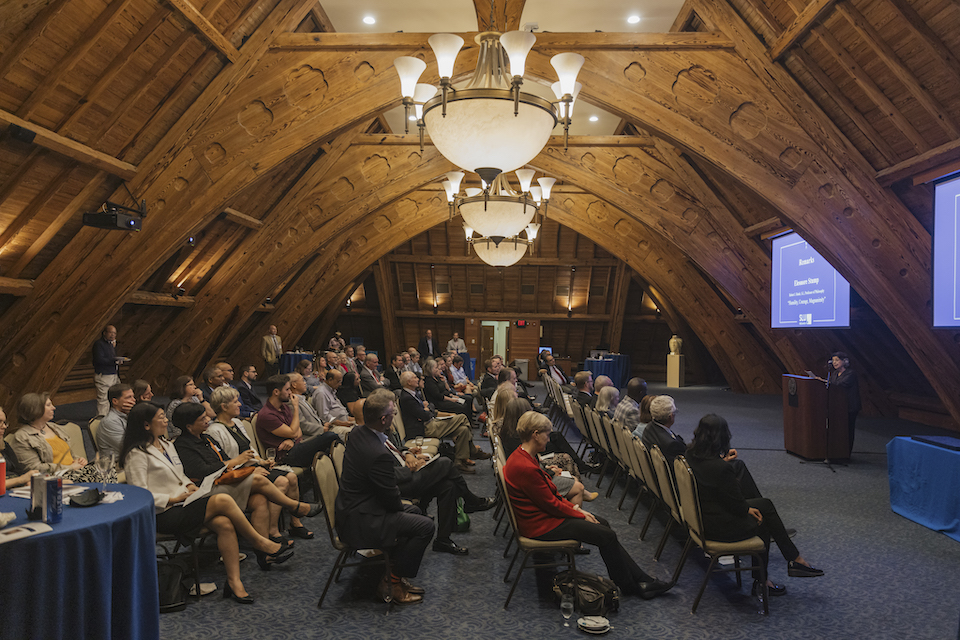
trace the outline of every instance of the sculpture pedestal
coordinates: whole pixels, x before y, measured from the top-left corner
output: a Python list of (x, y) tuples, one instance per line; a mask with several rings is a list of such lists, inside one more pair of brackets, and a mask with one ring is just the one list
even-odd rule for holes
[(667, 382), (666, 386), (670, 388), (680, 388), (684, 386), (685, 373), (684, 362), (685, 355), (679, 354), (677, 355), (667, 354)]

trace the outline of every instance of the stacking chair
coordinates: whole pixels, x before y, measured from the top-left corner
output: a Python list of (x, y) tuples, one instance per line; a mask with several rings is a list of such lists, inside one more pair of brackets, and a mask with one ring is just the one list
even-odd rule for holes
[[(514, 531), (517, 542), (517, 549), (505, 575), (503, 581), (508, 583), (510, 574), (520, 552), (524, 551), (524, 557), (516, 574), (510, 591), (504, 605), (504, 610), (508, 607), (523, 571), (527, 568), (534, 568), (565, 567), (576, 570), (575, 551), (580, 547), (580, 542), (574, 539), (555, 541), (542, 541), (525, 537), (520, 534), (515, 515), (501, 467), (498, 462), (494, 464), (495, 474), (502, 493), (506, 511)], [(542, 563), (534, 561), (529, 565), (527, 564), (531, 554), (536, 552), (560, 552), (564, 554), (566, 559), (553, 562)]]
[[(75, 459), (79, 457), (87, 458), (87, 455), (84, 444), (83, 434), (80, 426), (72, 422), (57, 423), (58, 425), (70, 439), (70, 444), (71, 454)], [(94, 437), (94, 448), (96, 449), (95, 435)]]
[(668, 508), (672, 518), (668, 520), (655, 554), (654, 559), (659, 560), (669, 535), (675, 523), (684, 526), (680, 510), (679, 503), (668, 463), (659, 446), (654, 446), (650, 452), (662, 501)]
[[(315, 458), (313, 469), (315, 483), (318, 488), (318, 497), (323, 506), (323, 512), (331, 544), (334, 549), (338, 554), (318, 603), (317, 607), (321, 608), (326, 595), (332, 583), (339, 578), (343, 568), (357, 566), (367, 563), (363, 561), (352, 562), (348, 561), (360, 550), (343, 543), (336, 534), (335, 507), (336, 498), (339, 490), (339, 482), (332, 457), (327, 455), (319, 454)], [(389, 556), (385, 550), (376, 550), (380, 557), (373, 561), (385, 563), (385, 578), (389, 573)]]
[[(203, 543), (210, 537), (216, 534), (205, 527), (200, 530), (198, 537), (190, 538), (180, 535), (156, 533), (156, 542), (157, 556), (170, 560), (178, 556), (190, 555), (195, 595), (198, 601), (202, 596), (200, 584), (199, 561), (200, 553), (208, 550), (204, 548)], [(175, 543), (172, 550), (167, 547), (168, 543)], [(217, 547), (213, 546), (210, 551), (218, 551)], [(187, 547), (188, 551), (181, 551), (182, 547)]]
[(621, 510), (632, 480), (636, 484), (638, 492), (637, 501), (644, 492), (645, 487), (637, 458), (637, 453), (633, 443), (633, 434), (624, 429), (622, 425), (619, 421), (613, 421), (612, 424), (614, 432), (618, 439), (620, 452), (623, 457), (622, 461), (627, 475), (623, 493), (618, 504), (617, 510)]
[(641, 530), (639, 538), (643, 540), (654, 517), (656, 512), (664, 503), (649, 452), (644, 443), (638, 438), (634, 438), (634, 446), (637, 452), (637, 458), (640, 465), (644, 481), (651, 495), (653, 502), (647, 517)]
[[(763, 556), (766, 550), (762, 539), (756, 536), (735, 542), (721, 542), (708, 540), (703, 534), (702, 516), (696, 479), (684, 456), (679, 456), (674, 460), (674, 465), (683, 522), (686, 526), (689, 535), (673, 578), (676, 583), (692, 545), (696, 544), (709, 556), (710, 560), (708, 568), (692, 606), (691, 613), (695, 613), (709, 578), (712, 572), (736, 572), (738, 587), (742, 586), (741, 572), (760, 567), (763, 592), (763, 614), (769, 614), (769, 595), (766, 583), (766, 571), (763, 561)], [(719, 557), (733, 555), (735, 559), (735, 567), (717, 568)], [(756, 564), (746, 567), (740, 567), (739, 555), (750, 555)]]
[[(621, 436), (624, 430), (619, 423), (614, 423), (607, 415), (594, 411), (595, 418), (595, 422), (601, 426), (608, 443), (609, 449), (609, 453), (612, 457), (612, 462), (616, 467), (613, 478), (607, 492), (606, 496), (610, 497), (622, 472), (629, 473), (629, 468), (626, 461), (627, 455), (623, 445), (623, 440)], [(622, 497), (620, 503), (622, 505)]]

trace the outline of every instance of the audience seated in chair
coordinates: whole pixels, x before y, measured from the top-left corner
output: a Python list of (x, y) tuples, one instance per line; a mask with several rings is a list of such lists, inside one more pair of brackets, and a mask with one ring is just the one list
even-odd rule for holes
[(180, 435), (180, 430), (170, 422), (174, 411), (177, 407), (186, 402), (202, 404), (208, 411), (208, 415), (212, 418), (215, 414), (207, 401), (203, 400), (202, 395), (191, 376), (185, 375), (177, 378), (174, 384), (173, 390), (170, 394), (171, 400), (166, 409), (166, 413), (168, 420), (168, 439), (173, 440)]
[(6, 467), (5, 480), (7, 488), (11, 488), (28, 485), (31, 477), (40, 473), (37, 469), (24, 471), (17, 458), (15, 453), (11, 447), (7, 448), (4, 438), (8, 424), (5, 412), (0, 406), (0, 457), (4, 458)]
[(239, 381), (234, 386), (238, 391), (241, 403), (240, 418), (248, 418), (257, 413), (262, 408), (263, 403), (253, 388), (253, 383), (256, 381), (258, 373), (254, 365), (247, 365), (243, 370)]
[(292, 396), (289, 377), (285, 375), (276, 375), (267, 380), (268, 398), (264, 406), (257, 415), (256, 432), (264, 447), (277, 449), (277, 462), (298, 467), (309, 467), (312, 463), (314, 455), (319, 451), (328, 451), (331, 444), (340, 440), (336, 433), (327, 432), (304, 441), (299, 418), (299, 404), (290, 400)]
[(205, 495), (183, 507), (184, 502), (198, 489), (184, 473), (175, 449), (166, 439), (167, 419), (162, 407), (149, 403), (140, 403), (131, 410), (120, 456), (129, 483), (149, 490), (154, 496), (157, 528), (159, 533), (196, 537), (204, 526), (214, 531), (227, 575), (224, 596), (242, 604), (252, 604), (254, 600), (244, 587), (240, 578), (240, 563), (237, 533), (254, 546), (260, 566), (265, 568), (287, 561), (294, 551), (257, 533), (232, 497), (226, 494)]
[(647, 392), (647, 384), (642, 378), (634, 377), (629, 380), (627, 386), (625, 395), (622, 394), (613, 417), (614, 420), (620, 422), (624, 429), (633, 432), (636, 430), (640, 421), (639, 414), (639, 404)]
[(619, 542), (616, 534), (605, 520), (585, 511), (561, 497), (547, 472), (538, 465), (537, 456), (545, 450), (552, 427), (548, 417), (529, 410), (520, 419), (516, 430), (522, 443), (510, 456), (503, 471), (504, 478), (515, 513), (520, 534), (526, 537), (544, 540), (576, 539), (587, 544), (598, 546), (608, 573), (624, 594), (635, 594), (645, 599), (657, 597), (673, 586), (655, 579), (642, 571)]
[(110, 387), (107, 394), (107, 398), (111, 408), (101, 421), (96, 434), (96, 445), (100, 456), (119, 456), (127, 421), (127, 415), (137, 401), (131, 386), (120, 382)]
[[(770, 538), (774, 539), (788, 565), (788, 575), (792, 577), (814, 577), (823, 575), (823, 571), (812, 567), (800, 554), (790, 538), (773, 503), (765, 498), (747, 498), (742, 490), (736, 471), (730, 461), (736, 459), (736, 451), (730, 448), (731, 436), (727, 422), (720, 416), (710, 413), (701, 419), (694, 433), (694, 437), (686, 451), (686, 458), (697, 481), (705, 537), (710, 540), (732, 542), (759, 535), (767, 548), (764, 561), (768, 559)], [(784, 595), (787, 589), (767, 579), (770, 596)], [(760, 590), (760, 571), (755, 571), (753, 592), (756, 596)]]
[(82, 457), (74, 458), (71, 450), (72, 440), (62, 428), (53, 422), (55, 407), (48, 393), (27, 393), (20, 399), (17, 410), (18, 424), (13, 434), (12, 450), (22, 468), (27, 471), (35, 470), (48, 475), (62, 473), (65, 479), (77, 482), (99, 482), (101, 477), (95, 466)]

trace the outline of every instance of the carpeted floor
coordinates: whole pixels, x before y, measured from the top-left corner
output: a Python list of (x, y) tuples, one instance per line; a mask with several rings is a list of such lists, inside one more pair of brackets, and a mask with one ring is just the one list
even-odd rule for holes
[[(788, 586), (788, 595), (771, 600), (769, 617), (758, 615), (757, 601), (749, 596), (749, 579), (740, 591), (730, 575), (712, 578), (696, 615), (689, 610), (707, 563), (700, 557), (691, 556), (676, 587), (665, 596), (650, 602), (626, 597), (618, 614), (611, 614), (612, 638), (917, 638), (942, 639), (958, 637), (960, 544), (892, 513), (889, 507), (885, 444), (895, 434), (939, 433), (931, 428), (899, 420), (860, 418), (853, 461), (847, 467), (805, 463), (784, 452), (779, 396), (741, 396), (714, 387), (671, 390), (679, 407), (676, 431), (689, 441), (697, 420), (710, 410), (728, 418), (741, 459), (746, 461), (764, 494), (775, 502), (786, 526), (799, 529), (795, 541), (804, 557), (827, 573), (818, 579), (788, 579), (785, 562), (773, 547), (770, 564), (771, 578)], [(428, 590), (424, 603), (407, 608), (389, 608), (373, 598), (379, 569), (347, 569), (320, 611), (315, 607), (334, 556), (320, 515), (310, 523), (317, 536), (313, 541), (297, 541), (294, 559), (268, 573), (259, 571), (252, 558), (241, 565), (244, 584), (257, 600), (252, 607), (221, 600), (219, 591), (198, 603), (192, 600), (184, 611), (161, 616), (162, 638), (182, 640), (216, 637), (276, 639), (299, 638), (573, 638), (582, 632), (563, 627), (558, 605), (549, 592), (550, 576), (526, 571), (508, 611), (502, 609), (509, 586), (501, 581), (509, 561), (501, 558), (506, 539), (492, 536), (493, 524), (489, 513), (474, 514), (471, 532), (454, 536), (457, 542), (470, 548), (469, 557), (455, 557), (428, 551), (416, 582)], [(632, 525), (626, 523), (631, 494), (622, 513), (615, 509), (622, 489), (618, 488), (611, 499), (600, 498), (587, 508), (608, 518), (626, 548), (647, 571), (666, 579), (672, 574), (682, 548), (679, 539), (669, 540), (659, 563), (651, 559), (664, 522), (654, 522), (644, 542), (637, 539), (646, 510), (642, 505)], [(477, 494), (493, 495), (492, 468), (482, 463), (468, 481)], [(578, 556), (579, 568), (606, 573), (596, 549), (590, 556)], [(224, 575), (221, 565), (205, 565), (202, 578), (223, 585)], [(652, 386), (651, 392), (665, 392), (662, 387)]]

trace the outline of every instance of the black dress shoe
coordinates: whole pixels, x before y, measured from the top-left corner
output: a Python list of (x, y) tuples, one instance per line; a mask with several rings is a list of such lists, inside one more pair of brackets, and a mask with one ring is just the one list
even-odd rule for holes
[(438, 552), (449, 553), (455, 555), (467, 555), (469, 552), (467, 548), (458, 546), (451, 540), (443, 541), (439, 540), (435, 540), (433, 544), (433, 551)]
[(823, 576), (824, 572), (822, 570), (793, 561), (789, 561), (788, 564), (788, 576), (793, 577), (816, 577)]
[[(774, 597), (786, 595), (787, 590), (785, 586), (777, 584), (768, 587), (768, 592), (771, 597)], [(758, 596), (762, 595), (762, 583), (758, 580), (754, 580), (751, 594), (754, 596)]]
[(583, 544), (582, 544), (575, 550), (575, 554), (580, 555), (587, 555), (591, 553), (591, 549), (583, 546)]
[(638, 584), (638, 593), (642, 599), (647, 600), (657, 597), (661, 595), (673, 587), (673, 583), (667, 583), (659, 580), (655, 580), (651, 582), (643, 582)]
[(478, 503), (467, 505), (469, 504), (464, 504), (464, 512), (469, 514), (488, 510), (496, 506), (498, 502), (497, 498), (488, 497), (486, 498), (482, 498)]
[(240, 604), (254, 604), (254, 599), (251, 595), (239, 596), (234, 593), (229, 583), (226, 583), (223, 592), (223, 599), (231, 599)]
[(793, 528), (788, 528), (785, 530), (789, 538), (793, 538), (797, 534), (797, 530)]

